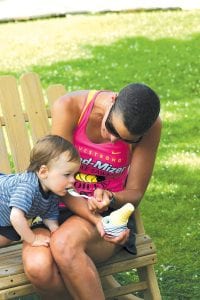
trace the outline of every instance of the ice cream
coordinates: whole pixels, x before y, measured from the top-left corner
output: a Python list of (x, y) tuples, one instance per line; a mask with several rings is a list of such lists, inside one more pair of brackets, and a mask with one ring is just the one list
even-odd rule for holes
[(103, 226), (106, 233), (112, 235), (116, 236), (120, 234), (123, 230), (127, 229), (127, 226), (128, 220), (130, 216), (133, 212), (134, 210), (134, 206), (130, 203), (126, 203), (128, 204), (123, 205), (120, 209), (113, 211), (110, 215), (103, 218), (102, 223), (103, 221)]
[(119, 209), (114, 211), (110, 214), (110, 222), (114, 225), (122, 225), (127, 224), (128, 220), (130, 216), (134, 210), (134, 206), (131, 203), (127, 203)]

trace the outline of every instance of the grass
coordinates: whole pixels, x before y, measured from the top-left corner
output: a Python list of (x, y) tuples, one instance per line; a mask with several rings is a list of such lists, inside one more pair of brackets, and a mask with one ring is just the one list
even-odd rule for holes
[[(70, 15), (65, 18), (55, 18), (44, 20), (0, 24), (0, 74), (12, 74), (18, 77), (26, 71), (36, 71), (40, 76), (44, 87), (52, 83), (63, 83), (68, 90), (83, 89), (111, 89), (117, 91), (125, 85), (131, 82), (144, 82), (156, 90), (160, 97), (162, 106), (163, 131), (154, 173), (147, 192), (141, 204), (141, 209), (146, 230), (152, 237), (157, 247), (158, 255), (158, 261), (156, 269), (163, 300), (170, 300), (199, 299), (200, 291), (199, 281), (200, 277), (199, 201), (200, 161), (199, 151), (200, 145), (199, 139), (200, 99), (200, 53), (199, 49), (200, 41), (200, 11), (162, 11), (102, 14), (92, 15)], [(133, 274), (128, 273), (122, 273), (122, 280), (128, 281)]]

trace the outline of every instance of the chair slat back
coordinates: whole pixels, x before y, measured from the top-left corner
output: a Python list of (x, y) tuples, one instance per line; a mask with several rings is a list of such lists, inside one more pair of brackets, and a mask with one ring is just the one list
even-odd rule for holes
[(0, 172), (3, 173), (11, 173), (11, 169), (9, 159), (9, 155), (8, 155), (6, 146), (5, 139), (3, 132), (3, 128), (1, 125), (0, 130)]
[[(5, 133), (3, 145), (4, 148), (6, 143), (7, 154), (12, 156), (13, 161), (16, 171), (24, 170), (27, 166), (29, 159), (30, 146), (28, 134), (25, 124), (24, 116), (21, 103), (16, 79), (11, 76), (4, 76), (0, 78), (0, 101), (2, 113), (3, 114), (2, 121), (4, 127), (5, 125)], [(4, 163), (7, 165), (7, 162)], [(0, 169), (1, 172), (1, 166)]]
[(38, 74), (32, 73), (28, 73), (20, 78), (19, 83), (17, 81), (13, 76), (0, 76), (0, 173), (20, 172), (25, 170), (29, 163), (30, 150), (37, 139), (46, 134), (50, 133), (50, 121), (51, 115), (49, 107), (58, 98), (66, 93), (64, 86), (60, 85), (54, 85), (49, 87), (46, 93), (42, 88)]
[(47, 112), (45, 105), (45, 101), (39, 77), (37, 74), (33, 73), (27, 73), (20, 78), (20, 82), (22, 91), (23, 98), (25, 109), (27, 113), (30, 126), (33, 143), (35, 143), (38, 139), (46, 134), (50, 133), (50, 128), (48, 119)]
[(55, 100), (62, 96), (66, 93), (66, 91), (63, 85), (59, 84), (55, 84), (50, 86), (49, 86), (46, 91), (47, 96), (49, 103), (49, 107), (51, 108)]

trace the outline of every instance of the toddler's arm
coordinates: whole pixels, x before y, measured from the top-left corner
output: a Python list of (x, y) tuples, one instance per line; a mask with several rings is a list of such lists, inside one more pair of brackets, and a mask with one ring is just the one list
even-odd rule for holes
[(22, 237), (20, 238), (33, 246), (48, 246), (49, 244), (50, 238), (47, 236), (39, 234), (40, 235), (35, 234), (30, 228), (27, 220), (25, 217), (24, 213), (21, 209), (14, 207), (12, 207), (10, 216), (10, 220), (12, 225), (20, 236)]

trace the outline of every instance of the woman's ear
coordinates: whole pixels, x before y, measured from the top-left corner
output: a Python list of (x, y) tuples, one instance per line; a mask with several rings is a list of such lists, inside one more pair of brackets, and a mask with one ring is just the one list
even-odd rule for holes
[(37, 173), (37, 174), (39, 178), (45, 180), (43, 179), (47, 179), (48, 175), (48, 167), (46, 165), (42, 165)]
[(114, 93), (111, 98), (112, 98), (112, 103), (114, 103), (115, 102), (118, 95), (117, 93)]

